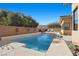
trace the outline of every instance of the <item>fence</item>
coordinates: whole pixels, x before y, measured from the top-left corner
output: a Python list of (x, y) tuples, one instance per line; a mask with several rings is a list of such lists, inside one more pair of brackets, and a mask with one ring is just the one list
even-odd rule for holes
[(38, 29), (34, 28), (25, 27), (21, 27), (11, 26), (0, 26), (0, 35), (1, 37), (4, 36), (17, 35), (22, 34), (33, 33), (38, 32)]

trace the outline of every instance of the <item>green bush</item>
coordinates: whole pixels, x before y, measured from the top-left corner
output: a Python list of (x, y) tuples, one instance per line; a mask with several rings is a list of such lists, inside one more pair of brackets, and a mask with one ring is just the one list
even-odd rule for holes
[(48, 28), (61, 28), (61, 25), (57, 22), (49, 24), (48, 23)]

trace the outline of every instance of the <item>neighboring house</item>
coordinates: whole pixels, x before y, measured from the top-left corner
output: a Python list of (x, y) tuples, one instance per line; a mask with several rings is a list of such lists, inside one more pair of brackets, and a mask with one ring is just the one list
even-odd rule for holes
[(72, 43), (75, 44), (79, 45), (79, 4), (75, 3), (72, 3), (72, 24), (73, 28), (72, 33)]
[(72, 33), (72, 16), (61, 16), (60, 22), (61, 26), (61, 34), (64, 35), (71, 35)]

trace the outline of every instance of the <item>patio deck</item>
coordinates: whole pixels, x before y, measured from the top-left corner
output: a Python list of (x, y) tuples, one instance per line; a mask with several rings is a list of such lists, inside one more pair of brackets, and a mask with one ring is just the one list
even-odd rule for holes
[(46, 55), (49, 56), (73, 56), (71, 52), (66, 44), (64, 40), (54, 39), (54, 40), (51, 45)]

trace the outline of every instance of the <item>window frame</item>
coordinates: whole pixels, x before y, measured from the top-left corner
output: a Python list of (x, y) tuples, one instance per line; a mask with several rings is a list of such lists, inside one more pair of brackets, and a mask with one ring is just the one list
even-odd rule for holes
[[(78, 6), (74, 9), (73, 14), (73, 29), (74, 31), (78, 31), (78, 24), (77, 22), (77, 27), (76, 29), (75, 23), (76, 19), (75, 21), (75, 12), (77, 11), (78, 12)], [(77, 19), (78, 17), (78, 13), (77, 14)], [(78, 19), (77, 20), (78, 22)]]

